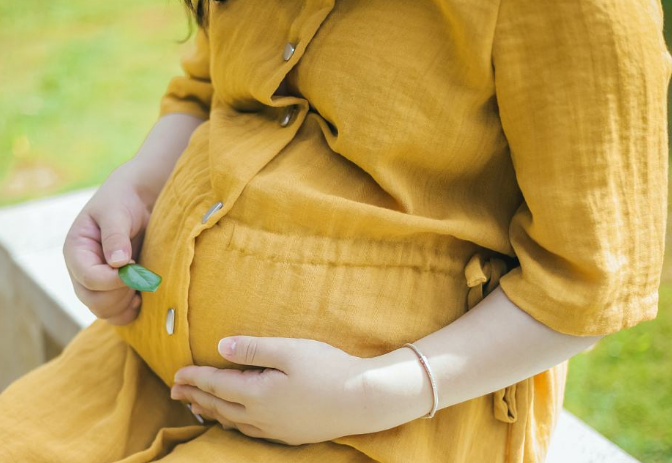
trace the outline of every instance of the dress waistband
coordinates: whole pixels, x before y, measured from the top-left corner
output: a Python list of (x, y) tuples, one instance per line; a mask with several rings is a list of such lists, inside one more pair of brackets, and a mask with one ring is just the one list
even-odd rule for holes
[(454, 238), (446, 239), (438, 235), (419, 235), (413, 240), (381, 240), (370, 238), (355, 239), (340, 237), (298, 233), (277, 232), (252, 226), (225, 214), (216, 226), (221, 227), (227, 241), (226, 249), (257, 256), (276, 261), (321, 265), (358, 266), (387, 266), (410, 267), (423, 271), (455, 274), (457, 276), (464, 272), (464, 263), (474, 251), (472, 246), (465, 246), (463, 241), (459, 246)]

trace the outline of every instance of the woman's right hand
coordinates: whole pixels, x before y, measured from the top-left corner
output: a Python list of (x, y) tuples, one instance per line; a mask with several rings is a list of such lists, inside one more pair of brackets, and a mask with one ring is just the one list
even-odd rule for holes
[(151, 207), (139, 192), (139, 186), (135, 179), (134, 163), (130, 161), (114, 170), (84, 207), (74, 221), (66, 237), (63, 249), (64, 257), (76, 295), (98, 318), (105, 319), (113, 325), (126, 325), (136, 318), (141, 304), (141, 296), (137, 291), (125, 285), (118, 276), (118, 268), (137, 259), (151, 211)]
[(135, 156), (112, 172), (77, 216), (68, 233), (63, 248), (65, 260), (77, 297), (98, 317), (116, 325), (128, 324), (136, 318), (141, 304), (140, 294), (125, 285), (118, 276), (118, 268), (136, 259), (139, 255), (146, 227), (155, 202), (196, 128), (203, 124), (204, 120), (191, 114), (172, 113), (160, 116)]

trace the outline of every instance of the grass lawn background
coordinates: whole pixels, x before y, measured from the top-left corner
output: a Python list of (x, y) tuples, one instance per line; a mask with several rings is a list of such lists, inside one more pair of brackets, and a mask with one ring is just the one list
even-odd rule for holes
[[(101, 183), (112, 170), (134, 154), (158, 115), (158, 103), (169, 78), (179, 72), (179, 55), (187, 45), (178, 43), (187, 34), (187, 23), (179, 0), (121, 0), (106, 2), (24, 0), (23, 2), (0, 2), (0, 190), (0, 206)], [(672, 463), (672, 260), (672, 242), (668, 231), (667, 256), (660, 293), (659, 318), (602, 339), (597, 348), (571, 359), (565, 407), (645, 463)], [(672, 0), (663, 0), (666, 14), (672, 15)], [(672, 40), (666, 24), (667, 43), (672, 45)]]

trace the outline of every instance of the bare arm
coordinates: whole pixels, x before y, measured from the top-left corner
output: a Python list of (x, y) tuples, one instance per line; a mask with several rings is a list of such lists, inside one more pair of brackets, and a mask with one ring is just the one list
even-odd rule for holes
[(193, 132), (204, 120), (193, 115), (181, 113), (171, 113), (163, 116), (157, 121), (148, 134), (145, 140), (135, 156), (128, 162), (128, 166), (124, 169), (126, 175), (133, 175), (138, 192), (151, 209), (159, 193), (173, 169), (177, 160), (186, 147)]
[[(523, 380), (548, 369), (585, 350), (599, 340), (602, 336), (572, 336), (557, 332), (540, 323), (512, 303), (499, 286), (479, 303), (456, 321), (414, 343), (427, 358), (437, 383), (440, 409), (490, 393)], [(430, 381), (416, 354), (407, 346), (368, 360), (369, 364), (365, 374), (366, 402), (374, 413), (372, 420), (383, 420), (388, 424), (397, 425), (419, 418), (430, 411), (433, 401)]]

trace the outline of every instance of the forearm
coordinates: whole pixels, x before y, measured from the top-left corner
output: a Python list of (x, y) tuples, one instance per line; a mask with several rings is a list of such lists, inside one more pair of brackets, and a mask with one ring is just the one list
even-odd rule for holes
[(143, 200), (152, 208), (160, 192), (173, 169), (178, 159), (186, 147), (193, 132), (205, 120), (188, 114), (172, 113), (163, 116), (155, 123), (135, 156), (122, 166), (123, 175), (131, 175)]
[[(440, 409), (490, 393), (523, 380), (548, 369), (583, 351), (595, 343), (602, 336), (584, 337), (570, 336), (553, 330), (533, 318), (512, 303), (499, 286), (477, 305), (453, 323), (419, 340), (413, 342), (427, 358), (437, 383)], [(402, 424), (425, 415), (432, 407), (433, 399), (430, 381), (415, 352), (406, 346), (383, 355), (366, 360), (367, 364), (365, 375), (366, 404), (373, 411), (384, 414), (383, 422)]]

